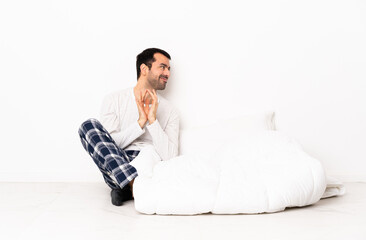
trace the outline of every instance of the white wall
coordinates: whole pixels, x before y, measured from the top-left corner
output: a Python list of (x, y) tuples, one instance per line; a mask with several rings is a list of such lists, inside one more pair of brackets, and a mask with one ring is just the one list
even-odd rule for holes
[(182, 125), (187, 126), (203, 121), (243, 113), (258, 112), (271, 109), (276, 111), (277, 128), (295, 137), (309, 154), (319, 159), (324, 165), (328, 174), (346, 181), (366, 181), (366, 154), (364, 150), (366, 130), (366, 75), (365, 71), (366, 59), (366, 3), (362, 1), (320, 1), (171, 1), (167, 0), (143, 1), (0, 1), (0, 66), (1, 156), (0, 181), (102, 181), (101, 175), (91, 159), (82, 148), (77, 132), (80, 123), (90, 117), (98, 117), (103, 96), (114, 90), (132, 86), (136, 83), (135, 56), (147, 47), (159, 47), (171, 53), (172, 75), (165, 94), (180, 110)]

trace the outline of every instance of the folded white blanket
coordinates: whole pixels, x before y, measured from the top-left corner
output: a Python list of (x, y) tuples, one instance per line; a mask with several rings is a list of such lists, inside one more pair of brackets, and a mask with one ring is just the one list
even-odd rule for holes
[(319, 161), (305, 153), (297, 142), (278, 131), (264, 131), (257, 133), (249, 133), (233, 138), (230, 142), (222, 143), (221, 147), (208, 152), (182, 155), (166, 161), (161, 161), (153, 147), (144, 148), (131, 164), (135, 166), (139, 174), (134, 183), (134, 188), (135, 207), (138, 212), (149, 214), (182, 214), (187, 215), (205, 213), (209, 212), (219, 214), (253, 213), (274, 212), (281, 211), (288, 207), (309, 205), (315, 203), (321, 198), (341, 194), (330, 190), (325, 193), (327, 182), (323, 167)]
[(326, 184), (326, 189), (321, 198), (327, 198), (335, 196), (339, 196), (344, 195), (346, 191), (345, 188), (345, 187), (342, 182), (335, 178), (330, 176), (326, 176), (326, 180), (327, 186)]

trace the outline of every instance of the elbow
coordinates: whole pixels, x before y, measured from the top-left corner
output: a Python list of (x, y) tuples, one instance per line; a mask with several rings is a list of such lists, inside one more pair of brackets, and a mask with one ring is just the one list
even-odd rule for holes
[(178, 147), (175, 147), (172, 155), (172, 158), (175, 157), (179, 156), (178, 155)]
[(163, 161), (168, 160), (170, 159), (178, 156), (178, 146), (177, 146), (173, 144), (173, 145), (166, 153), (164, 158), (162, 158)]
[(179, 144), (173, 144), (172, 158), (175, 157), (177, 157), (179, 152), (178, 145)]

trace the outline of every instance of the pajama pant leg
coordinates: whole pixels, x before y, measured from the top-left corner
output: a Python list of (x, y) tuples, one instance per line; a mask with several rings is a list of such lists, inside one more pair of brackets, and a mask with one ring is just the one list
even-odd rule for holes
[(103, 177), (108, 186), (113, 189), (121, 189), (125, 186), (138, 175), (136, 169), (132, 166), (129, 163), (138, 155), (139, 151), (125, 151), (119, 148), (107, 131), (97, 119), (89, 119), (82, 123), (78, 132), (84, 149), (88, 152), (103, 175)]

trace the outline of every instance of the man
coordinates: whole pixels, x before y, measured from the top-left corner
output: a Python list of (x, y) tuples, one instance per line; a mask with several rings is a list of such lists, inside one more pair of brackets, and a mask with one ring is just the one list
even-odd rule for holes
[(79, 134), (83, 146), (90, 155), (102, 173), (105, 181), (111, 189), (111, 196), (112, 204), (119, 206), (125, 201), (133, 199), (132, 189), (134, 180), (138, 175), (137, 171), (130, 163), (147, 146), (153, 147), (162, 160), (166, 160), (178, 155), (179, 118), (176, 109), (164, 98), (157, 94), (157, 90), (164, 90), (170, 75), (170, 55), (163, 50), (155, 48), (150, 48), (145, 50), (137, 56), (136, 64), (137, 76), (137, 83), (135, 87), (126, 89), (106, 95), (102, 105), (100, 122), (95, 119), (89, 119), (82, 124), (79, 129)]

